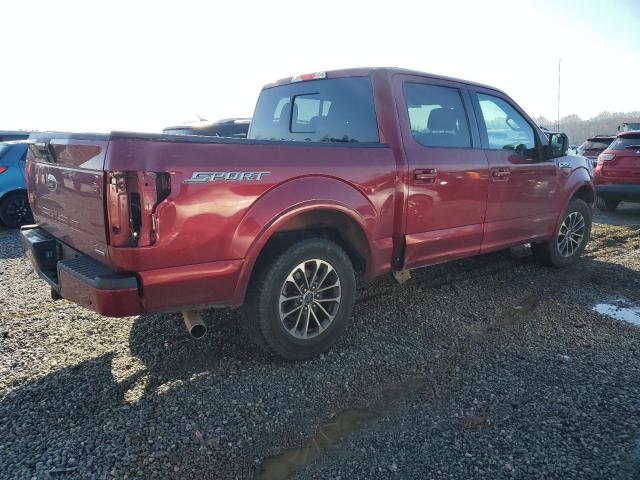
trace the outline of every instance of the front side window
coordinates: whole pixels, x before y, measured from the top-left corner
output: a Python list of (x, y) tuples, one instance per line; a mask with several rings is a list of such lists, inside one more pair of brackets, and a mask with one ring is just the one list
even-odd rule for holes
[(430, 147), (451, 147), (466, 148), (471, 147), (471, 141), (466, 113), (459, 90), (455, 88), (407, 82), (404, 86), (405, 100), (413, 138), (420, 144)]
[(534, 130), (517, 110), (501, 98), (486, 94), (478, 93), (477, 97), (485, 124), (490, 149), (499, 149), (512, 150), (524, 158), (535, 159), (537, 155)]
[(379, 143), (377, 120), (375, 113), (371, 80), (367, 77), (344, 77), (346, 78), (324, 79), (287, 84), (263, 90), (259, 98), (247, 138), (259, 140), (362, 143)]

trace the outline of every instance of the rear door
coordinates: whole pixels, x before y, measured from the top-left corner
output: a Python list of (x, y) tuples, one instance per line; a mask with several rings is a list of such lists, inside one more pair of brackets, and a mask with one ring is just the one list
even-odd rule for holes
[(27, 178), (31, 205), (35, 220), (46, 231), (72, 247), (103, 262), (107, 253), (106, 244), (105, 215), (103, 183), (103, 167), (108, 144), (108, 136), (66, 136), (69, 138), (58, 138), (45, 136), (31, 137), (27, 159), (28, 167)]
[(394, 78), (394, 84), (403, 142), (408, 167), (407, 178), (406, 236), (405, 267), (409, 268), (475, 254), (480, 250), (488, 189), (488, 163), (480, 146), (478, 133), (465, 87), (455, 82), (418, 76), (399, 75)]
[(471, 94), (485, 154), (489, 164), (489, 189), (482, 251), (488, 251), (548, 236), (553, 229), (557, 214), (557, 198), (561, 181), (556, 159), (544, 160), (542, 145), (543, 140), (528, 119), (509, 98), (493, 90), (474, 88)]

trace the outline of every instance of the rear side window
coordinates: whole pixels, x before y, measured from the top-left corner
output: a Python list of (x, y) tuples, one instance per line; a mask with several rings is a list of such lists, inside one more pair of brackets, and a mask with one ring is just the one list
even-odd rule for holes
[(404, 86), (405, 101), (409, 117), (412, 135), (417, 142), (423, 145), (431, 147), (457, 147), (462, 148), (471, 147), (471, 141), (467, 117), (459, 90), (455, 88), (407, 82)]
[(249, 132), (248, 138), (262, 140), (300, 141), (315, 142), (346, 142), (375, 143), (379, 142), (378, 129), (374, 106), (372, 86), (369, 77), (347, 77), (343, 78), (316, 80), (283, 85), (263, 90), (259, 98)]
[(477, 95), (479, 104), (486, 128), (490, 149), (502, 149), (513, 150), (524, 158), (535, 158), (535, 150), (536, 146), (535, 141), (534, 130), (517, 110), (507, 102), (499, 97), (478, 93)]

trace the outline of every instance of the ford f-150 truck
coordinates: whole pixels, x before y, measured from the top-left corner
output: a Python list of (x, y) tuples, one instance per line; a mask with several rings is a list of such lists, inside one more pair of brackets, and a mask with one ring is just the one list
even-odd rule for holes
[(327, 349), (348, 325), (356, 296), (356, 274), (369, 279), (392, 271), (402, 280), (410, 269), (530, 243), (534, 254), (549, 265), (562, 266), (576, 262), (589, 238), (594, 193), (590, 171), (583, 158), (566, 155), (567, 139), (562, 133), (546, 136), (509, 96), (494, 88), (462, 80), (392, 68), (342, 70), (296, 76), (265, 86), (259, 96), (247, 140), (114, 132), (108, 135), (41, 133), (31, 134), (27, 164), (29, 198), (37, 224), (22, 228), (23, 243), (39, 275), (50, 284), (54, 298), (64, 298), (109, 316), (127, 316), (153, 311), (183, 311), (186, 325), (197, 337), (205, 332), (197, 311), (210, 306), (242, 307), (242, 320), (250, 337), (265, 349), (287, 359), (306, 359)]

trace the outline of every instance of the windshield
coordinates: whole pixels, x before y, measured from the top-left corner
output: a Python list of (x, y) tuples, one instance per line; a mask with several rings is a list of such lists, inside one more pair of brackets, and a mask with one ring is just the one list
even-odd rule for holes
[(628, 136), (624, 136), (618, 137), (613, 141), (609, 147), (609, 149), (621, 149), (628, 148), (636, 146), (640, 148), (640, 135), (630, 135)]

